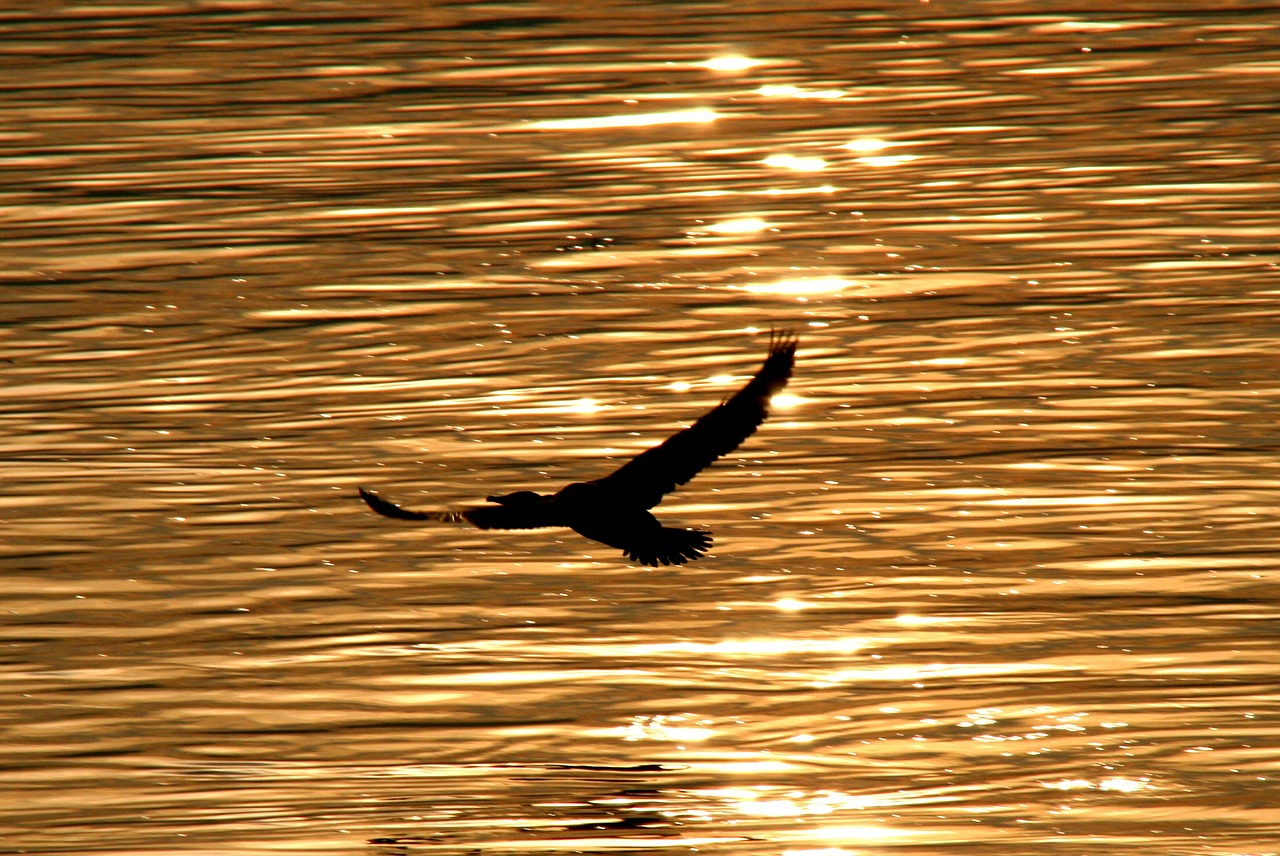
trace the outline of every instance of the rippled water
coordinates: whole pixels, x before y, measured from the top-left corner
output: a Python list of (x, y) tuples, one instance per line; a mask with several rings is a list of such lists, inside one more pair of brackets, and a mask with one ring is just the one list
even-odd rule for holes
[[(830, 3), (796, 8), (764, 4), (276, 4), (250, 3), (71, 4), (5, 12), (0, 122), (2, 428), (0, 848), (25, 853), (463, 853), (641, 851), (774, 854), (1280, 854), (1276, 375), (1280, 21), (1265, 4)], [(758, 366), (771, 326), (803, 332), (791, 395), (755, 437), (657, 509), (666, 522), (713, 529), (714, 554), (683, 569), (643, 569), (565, 530), (511, 533), (400, 524), (372, 516), (354, 494), (361, 483), (422, 508), (598, 476), (716, 404)]]

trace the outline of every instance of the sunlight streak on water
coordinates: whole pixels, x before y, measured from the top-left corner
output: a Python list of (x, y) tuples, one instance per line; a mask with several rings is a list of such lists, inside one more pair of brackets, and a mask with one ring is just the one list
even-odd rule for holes
[(1043, 787), (1059, 790), (1093, 790), (1116, 791), (1126, 793), (1131, 793), (1151, 788), (1149, 779), (1131, 779), (1120, 777), (1112, 777), (1093, 781), (1082, 779), (1065, 780), (1043, 783)]
[(763, 97), (783, 97), (801, 99), (832, 100), (844, 97), (847, 93), (839, 89), (807, 89), (791, 84), (762, 85), (757, 91)]
[[(857, 652), (868, 646), (869, 640), (861, 638), (815, 640), (776, 638), (748, 639), (750, 638), (705, 642), (677, 642), (642, 644), (616, 649), (618, 654), (633, 654), (637, 656), (667, 656), (677, 654), (703, 654), (731, 656), (766, 657), (816, 653), (849, 654)], [(605, 646), (604, 650), (611, 650), (614, 646)]]
[(772, 398), (770, 403), (771, 409), (778, 411), (785, 411), (795, 409), (811, 402), (811, 400), (798, 395), (787, 393), (779, 393)]
[(740, 55), (723, 55), (706, 61), (701, 64), (708, 69), (718, 71), (745, 71), (761, 65), (763, 61)]
[(754, 234), (766, 230), (770, 226), (765, 220), (753, 217), (746, 217), (722, 221), (704, 227), (705, 231), (717, 234), (727, 235), (746, 234)]
[(740, 286), (741, 290), (751, 293), (762, 294), (795, 295), (817, 295), (837, 293), (857, 285), (857, 283), (840, 277), (797, 277), (769, 283), (756, 283)]
[(597, 130), (614, 128), (643, 127), (656, 125), (692, 123), (696, 124), (711, 123), (723, 115), (709, 108), (693, 108), (689, 109), (634, 115), (621, 115), (567, 119), (541, 120), (531, 123), (530, 127), (541, 130)]
[(828, 162), (822, 158), (814, 156), (805, 157), (788, 154), (773, 154), (764, 158), (762, 162), (765, 166), (799, 172), (812, 172), (824, 170), (828, 167)]

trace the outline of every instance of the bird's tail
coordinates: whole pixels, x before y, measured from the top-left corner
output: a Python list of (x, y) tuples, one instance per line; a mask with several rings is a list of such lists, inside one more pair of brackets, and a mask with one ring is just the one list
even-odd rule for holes
[(689, 561), (701, 558), (710, 548), (712, 544), (711, 533), (701, 530), (682, 529), (663, 527), (654, 532), (646, 534), (643, 545), (626, 550), (630, 559), (644, 565), (652, 566), (681, 565)]

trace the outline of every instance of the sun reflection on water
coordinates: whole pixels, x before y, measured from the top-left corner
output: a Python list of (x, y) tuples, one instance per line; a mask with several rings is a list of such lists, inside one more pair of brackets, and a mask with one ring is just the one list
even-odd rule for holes
[(703, 231), (715, 234), (729, 235), (758, 233), (769, 228), (769, 224), (761, 218), (755, 217), (745, 217), (726, 220), (705, 226)]
[(762, 190), (745, 191), (746, 195), (756, 195), (773, 197), (806, 195), (811, 194), (820, 194), (824, 195), (838, 192), (842, 188), (829, 184), (804, 187), (772, 188), (766, 188)]
[(684, 743), (705, 741), (716, 735), (716, 731), (705, 726), (711, 723), (707, 720), (701, 720), (693, 724), (686, 724), (692, 717), (687, 714), (670, 715), (635, 716), (630, 724), (615, 728), (613, 732), (627, 742), (647, 740)]
[(766, 283), (755, 283), (737, 287), (749, 293), (782, 295), (813, 295), (838, 293), (855, 285), (854, 281), (838, 276), (827, 276), (823, 277), (800, 277), (788, 278)]
[(772, 656), (794, 654), (849, 654), (865, 649), (871, 644), (871, 640), (861, 637), (840, 637), (831, 639), (799, 639), (779, 638), (731, 639), (713, 642), (682, 641), (625, 646), (628, 653), (639, 656), (675, 654), (702, 654), (756, 656)]
[(698, 64), (703, 67), (715, 71), (744, 71), (765, 64), (765, 61), (739, 55), (721, 55)]
[(837, 816), (844, 813), (886, 808), (900, 801), (900, 795), (852, 794), (835, 790), (802, 790), (774, 785), (754, 785), (750, 786), (701, 789), (690, 791), (694, 795), (708, 801), (713, 807), (717, 804), (724, 810), (743, 818), (757, 820), (822, 818), (827, 821), (813, 826), (797, 826), (782, 834), (786, 839), (822, 842), (822, 847), (788, 849), (782, 852), (789, 854), (819, 854), (835, 856), (852, 852), (833, 845), (840, 844), (865, 844), (901, 839), (908, 836), (917, 837), (919, 833), (879, 824), (838, 822)]
[(861, 810), (882, 805), (882, 801), (873, 795), (856, 795), (824, 790), (809, 792), (791, 790), (781, 793), (776, 793), (780, 788), (769, 786), (752, 786), (748, 787), (716, 789), (699, 792), (701, 796), (723, 799), (741, 814), (760, 817), (793, 817), (811, 815), (826, 815), (843, 810)]
[(1084, 779), (1068, 779), (1051, 782), (1040, 782), (1042, 786), (1049, 789), (1068, 791), (1073, 790), (1097, 790), (1130, 793), (1151, 788), (1150, 780), (1146, 778), (1111, 777), (1095, 781)]
[(543, 120), (531, 123), (528, 127), (540, 130), (594, 130), (631, 127), (643, 127), (666, 124), (697, 123), (708, 123), (720, 118), (721, 114), (710, 108), (693, 108), (689, 109), (640, 114), (631, 114), (548, 120)]
[(859, 138), (846, 143), (842, 148), (863, 155), (855, 160), (859, 163), (867, 166), (880, 167), (886, 167), (899, 165), (917, 160), (919, 156), (906, 154), (879, 154), (885, 150), (898, 144), (877, 138)]
[(793, 409), (807, 402), (809, 400), (797, 394), (783, 392), (774, 395), (770, 402), (771, 408), (778, 410), (786, 410)]
[(858, 138), (847, 143), (842, 147), (851, 151), (866, 153), (882, 151), (892, 145), (887, 141), (877, 138)]
[(936, 663), (902, 666), (884, 666), (837, 670), (814, 678), (810, 685), (817, 687), (832, 687), (848, 683), (871, 681), (890, 681), (915, 685), (922, 681), (949, 678), (1008, 675), (1038, 672), (1071, 671), (1072, 667), (1025, 663), (990, 663)]
[(846, 93), (842, 90), (833, 88), (829, 89), (807, 89), (791, 84), (774, 84), (760, 86), (757, 93), (765, 97), (786, 97), (798, 99), (831, 100), (842, 98)]
[[(491, 405), (492, 412), (505, 416), (545, 414), (569, 414), (590, 415), (607, 407), (592, 398), (582, 398), (573, 400), (553, 402), (540, 406), (501, 407), (496, 404)], [(499, 393), (486, 397), (489, 402), (507, 402), (525, 400), (525, 395)]]
[(805, 157), (787, 154), (776, 154), (765, 157), (762, 162), (765, 166), (801, 172), (821, 171), (827, 168), (828, 164), (825, 159), (815, 156), (809, 156)]

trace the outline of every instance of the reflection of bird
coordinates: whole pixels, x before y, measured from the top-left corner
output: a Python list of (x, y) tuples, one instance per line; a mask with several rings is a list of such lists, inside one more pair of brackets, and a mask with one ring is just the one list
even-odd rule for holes
[(770, 398), (785, 386), (793, 368), (797, 339), (793, 333), (774, 334), (768, 356), (755, 376), (730, 398), (659, 445), (644, 451), (605, 478), (570, 484), (551, 496), (525, 490), (487, 498), (490, 504), (453, 511), (410, 511), (379, 497), (376, 493), (360, 487), (360, 496), (377, 513), (396, 519), (470, 523), (482, 529), (525, 529), (567, 526), (581, 535), (619, 549), (633, 560), (649, 566), (680, 564), (703, 557), (712, 544), (710, 532), (665, 527), (647, 510), (659, 504), (663, 496), (691, 480), (698, 472), (745, 441), (767, 417)]

